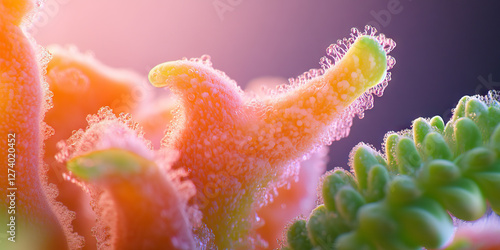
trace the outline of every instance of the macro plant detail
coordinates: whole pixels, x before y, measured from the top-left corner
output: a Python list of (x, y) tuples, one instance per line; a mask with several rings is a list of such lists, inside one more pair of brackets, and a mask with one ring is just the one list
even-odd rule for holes
[[(297, 220), (288, 228), (286, 249), (370, 249), (434, 249), (439, 248), (450, 242), (454, 232), (453, 218), (466, 221), (479, 220), (487, 211), (488, 205), (496, 214), (500, 213), (500, 207), (498, 191), (500, 187), (500, 162), (498, 157), (500, 145), (500, 105), (498, 92), (491, 91), (488, 96), (464, 96), (455, 108), (453, 117), (446, 125), (441, 117), (437, 116), (430, 119), (419, 118), (413, 121), (412, 130), (405, 130), (398, 133), (391, 132), (386, 135), (384, 154), (365, 144), (361, 144), (352, 150), (351, 165), (353, 174), (342, 169), (334, 170), (324, 177), (322, 188), (323, 204), (317, 207), (307, 220)], [(456, 243), (452, 249), (469, 249), (471, 242)], [(498, 247), (498, 243), (483, 249), (494, 249)]]
[[(355, 101), (357, 96), (385, 79), (387, 60), (383, 45), (392, 50), (392, 43), (383, 36), (378, 37), (368, 36), (355, 30), (351, 39), (345, 42), (350, 47), (345, 56), (337, 58), (337, 63), (316, 71), (314, 76), (309, 72), (294, 85), (275, 94), (280, 98), (254, 99), (245, 99), (242, 92), (233, 81), (220, 71), (214, 70), (206, 59), (185, 60), (161, 64), (152, 70), (149, 77), (154, 86), (168, 86), (181, 98), (160, 149), (161, 155), (177, 152), (179, 158), (160, 167), (168, 172), (186, 170), (187, 183), (196, 186), (196, 193), (188, 212), (187, 205), (179, 207), (177, 216), (165, 218), (165, 221), (148, 219), (175, 233), (179, 230), (172, 227), (174, 218), (185, 218), (180, 227), (185, 229), (193, 227), (200, 247), (227, 249), (267, 246), (255, 231), (257, 227), (256, 211), (265, 205), (274, 189), (286, 184), (284, 179), (296, 174), (296, 162), (305, 154), (310, 152), (324, 141), (333, 140), (347, 133), (345, 124), (357, 113), (361, 113), (366, 100)], [(122, 189), (135, 190), (147, 206), (136, 208), (135, 213), (156, 215), (151, 211), (156, 206), (159, 213), (171, 214), (169, 206), (176, 204), (175, 200), (155, 205), (157, 199), (155, 195), (148, 198), (146, 190), (165, 189), (161, 186), (145, 187), (131, 183), (134, 175), (160, 166), (139, 159), (146, 158), (149, 142), (145, 141), (143, 149), (137, 149), (139, 142), (130, 142), (135, 136), (124, 136), (125, 132), (107, 123), (114, 119), (111, 110), (101, 110), (98, 115), (88, 119), (90, 125), (87, 130), (74, 133), (57, 158), (62, 162), (66, 162), (72, 175), (89, 184), (81, 184), (87, 190), (100, 190), (90, 192), (95, 205), (103, 202), (101, 194), (112, 196), (117, 224), (100, 227), (111, 229), (98, 239), (98, 245), (120, 247), (126, 242), (127, 246), (145, 247), (157, 245), (166, 245), (176, 248), (194, 248), (195, 240), (188, 230), (178, 237), (164, 238), (160, 232), (155, 239), (152, 234), (137, 235), (127, 232), (125, 225), (130, 224), (130, 230), (145, 223), (140, 221), (127, 222), (126, 218), (132, 216), (133, 211), (122, 211), (134, 207), (130, 200), (131, 191), (124, 193)], [(96, 186), (115, 182), (118, 175), (124, 184), (115, 185), (107, 192)], [(137, 153), (133, 157), (121, 151), (117, 152), (115, 148), (122, 148)], [(103, 221), (101, 209), (99, 205), (94, 207), (99, 221)], [(333, 129), (337, 133), (335, 138), (321, 138)], [(159, 225), (152, 224), (139, 231), (149, 232)], [(136, 180), (153, 185), (161, 180), (154, 180)], [(133, 131), (138, 130), (138, 125), (128, 125)], [(184, 191), (172, 191), (168, 197)], [(129, 159), (130, 163), (125, 163), (121, 158)], [(158, 178), (157, 173), (148, 175)]]
[[(12, 158), (7, 154), (2, 154), (1, 159), (3, 163), (10, 163), (0, 175), (1, 193), (4, 203), (10, 205), (0, 207), (2, 224), (9, 224), (8, 241), (14, 241), (18, 238), (30, 238), (30, 241), (23, 241), (14, 246), (20, 249), (44, 248), (51, 249), (64, 247), (68, 243), (77, 246), (81, 244), (81, 238), (72, 232), (71, 221), (74, 217), (74, 213), (70, 212), (65, 206), (55, 200), (57, 193), (57, 189), (46, 181), (47, 166), (43, 162), (43, 140), (50, 135), (51, 131), (43, 121), (44, 114), (50, 106), (50, 96), (47, 85), (44, 81), (43, 71), (41, 65), (47, 63), (47, 55), (45, 50), (26, 37), (23, 31), (23, 17), (33, 7), (31, 1), (1, 1), (0, 6), (0, 47), (2, 51), (2, 59), (0, 63), (1, 97), (0, 116), (2, 121), (1, 134), (6, 138), (10, 135), (14, 140), (10, 144), (4, 143), (0, 146), (3, 151), (12, 153)], [(2, 244), (10, 244), (6, 239), (2, 239)], [(12, 147), (16, 152), (9, 151)]]
[[(245, 247), (245, 237), (249, 239), (255, 211), (266, 201), (255, 196), (268, 196), (272, 189), (282, 185), (282, 178), (297, 174), (293, 163), (322, 143), (335, 139), (326, 137), (325, 132), (333, 129), (336, 137), (347, 132), (345, 123), (351, 119), (353, 111), (347, 111), (349, 117), (342, 120), (338, 118), (362, 93), (385, 79), (387, 60), (383, 47), (387, 42), (383, 36), (378, 38), (353, 33), (353, 38), (345, 42), (348, 49), (345, 55), (340, 55), (335, 65), (325, 66), (323, 70), (312, 71), (287, 89), (273, 95), (246, 100), (235, 83), (224, 74), (211, 68), (210, 62), (194, 60), (177, 61), (158, 65), (150, 73), (149, 78), (153, 85), (160, 87), (168, 86), (176, 95), (181, 97), (182, 106), (177, 118), (164, 139), (163, 146), (180, 150), (180, 159), (174, 163), (174, 168), (185, 168), (197, 189), (197, 198), (203, 217), (203, 221), (214, 234), (216, 246), (223, 249)], [(204, 191), (208, 188), (218, 190), (212, 197), (204, 197)], [(222, 224), (219, 218), (228, 218)]]
[[(40, 3), (27, 0), (0, 0), (0, 97), (1, 137), (9, 140), (0, 145), (6, 169), (0, 175), (0, 193), (8, 206), (0, 208), (0, 223), (8, 226), (7, 237), (0, 239), (0, 249), (265, 249), (281, 247), (285, 249), (409, 249), (445, 247), (452, 239), (455, 227), (457, 238), (448, 249), (465, 249), (481, 237), (466, 231), (466, 221), (476, 221), (491, 209), (500, 213), (500, 199), (496, 192), (499, 188), (500, 112), (498, 92), (461, 99), (452, 120), (446, 124), (440, 117), (414, 120), (413, 129), (387, 135), (384, 155), (364, 143), (355, 148), (351, 154), (353, 173), (339, 169), (328, 173), (318, 182), (326, 167), (328, 145), (348, 135), (354, 117), (363, 118), (364, 111), (373, 108), (374, 95), (380, 97), (388, 84), (395, 61), (389, 54), (397, 44), (368, 25), (363, 31), (353, 28), (349, 37), (329, 46), (317, 69), (312, 69), (285, 84), (260, 91), (243, 90), (223, 72), (214, 68), (209, 56), (162, 63), (152, 68), (147, 77), (128, 70), (112, 68), (100, 62), (96, 57), (73, 46), (50, 45), (45, 48), (37, 44), (28, 31)], [(315, 188), (320, 182), (323, 204), (315, 208)], [(288, 225), (293, 218), (311, 213), (310, 218), (297, 220)], [(278, 84), (269, 80), (261, 85), (273, 86)]]
[[(178, 97), (177, 102), (158, 106), (159, 112), (142, 113), (166, 98), (176, 100), (173, 96), (150, 97), (151, 102), (119, 103), (123, 96), (132, 95), (136, 87), (144, 98), (149, 90), (136, 75), (111, 69), (73, 48), (50, 46), (47, 50), (38, 46), (23, 30), (28, 25), (33, 5), (32, 1), (1, 1), (3, 15), (2, 44), (7, 48), (20, 48), (3, 57), (2, 78), (5, 107), (2, 112), (5, 120), (17, 122), (5, 127), (4, 133), (14, 132), (22, 136), (18, 144), (18, 171), (30, 173), (27, 180), (24, 175), (17, 179), (18, 187), (30, 191), (20, 196), (17, 211), (17, 237), (29, 235), (38, 240), (30, 243), (36, 248), (78, 249), (95, 245), (98, 249), (147, 248), (158, 246), (178, 249), (215, 248), (225, 249), (263, 247), (269, 246), (256, 231), (263, 223), (256, 214), (272, 200), (280, 198), (276, 191), (293, 180), (298, 173), (298, 167), (305, 155), (313, 154), (323, 146), (347, 135), (353, 118), (372, 106), (372, 94), (381, 95), (391, 77), (387, 71), (396, 62), (388, 54), (396, 44), (370, 27), (361, 32), (354, 28), (350, 36), (327, 48), (328, 57), (321, 58), (321, 69), (310, 70), (287, 85), (261, 96), (246, 94), (224, 73), (214, 69), (208, 57), (160, 64), (151, 71), (148, 79), (155, 87), (168, 87)], [(165, 121), (143, 130), (140, 121)], [(164, 139), (158, 138), (158, 130), (166, 129)], [(119, 105), (121, 114), (107, 107)], [(94, 98), (91, 104), (81, 97)]]

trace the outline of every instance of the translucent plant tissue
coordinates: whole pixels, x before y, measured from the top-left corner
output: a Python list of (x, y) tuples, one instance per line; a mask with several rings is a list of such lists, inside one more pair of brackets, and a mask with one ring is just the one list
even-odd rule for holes
[[(0, 5), (0, 101), (1, 135), (7, 141), (1, 145), (4, 170), (0, 175), (1, 194), (6, 206), (0, 207), (1, 223), (7, 227), (7, 235), (0, 240), (1, 249), (373, 249), (466, 248), (479, 242), (486, 248), (498, 246), (498, 240), (486, 232), (498, 232), (499, 188), (500, 111), (497, 94), (461, 98), (451, 121), (445, 124), (440, 117), (414, 120), (413, 129), (386, 135), (384, 153), (361, 143), (351, 154), (351, 172), (339, 169), (324, 174), (329, 144), (348, 135), (354, 116), (363, 117), (365, 111), (373, 107), (374, 96), (381, 96), (391, 78), (390, 71), (396, 61), (389, 55), (396, 43), (368, 26), (362, 31), (353, 28), (350, 35), (327, 48), (327, 56), (320, 59), (320, 68), (312, 69), (282, 85), (271, 78), (260, 82), (268, 88), (263, 91), (244, 91), (229, 76), (213, 67), (209, 56), (163, 63), (153, 67), (147, 77), (127, 70), (115, 69), (105, 65), (92, 55), (81, 52), (75, 47), (54, 45), (42, 48), (26, 31), (35, 10), (33, 2), (25, 0), (1, 0)], [(316, 205), (316, 186), (320, 191), (320, 206)], [(171, 92), (158, 92), (157, 88), (168, 88)]]

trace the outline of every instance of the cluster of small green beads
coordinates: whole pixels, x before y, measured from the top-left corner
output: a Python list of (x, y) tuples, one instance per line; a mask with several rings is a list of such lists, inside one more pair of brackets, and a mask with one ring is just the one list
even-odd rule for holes
[(493, 92), (487, 97), (475, 96), (462, 98), (456, 108), (452, 119), (445, 125), (442, 118), (438, 116), (428, 119), (418, 118), (413, 123), (413, 129), (397, 133), (389, 133), (385, 141), (385, 157), (370, 147), (362, 144), (352, 151), (352, 166), (354, 175), (341, 169), (337, 169), (325, 177), (322, 188), (324, 204), (317, 207), (311, 214), (308, 220), (297, 220), (288, 228), (286, 249), (405, 249), (440, 248), (449, 241), (453, 234), (453, 223), (450, 214), (459, 219), (468, 221), (478, 219), (486, 212), (488, 202), (495, 213), (500, 214), (500, 106), (497, 93)]

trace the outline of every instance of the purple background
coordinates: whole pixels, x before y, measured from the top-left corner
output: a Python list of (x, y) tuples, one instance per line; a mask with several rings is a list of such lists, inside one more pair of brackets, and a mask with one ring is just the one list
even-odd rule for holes
[[(380, 31), (396, 41), (397, 47), (391, 54), (398, 61), (392, 72), (393, 79), (382, 98), (376, 98), (374, 109), (367, 111), (364, 119), (360, 120), (356, 118), (349, 137), (331, 145), (329, 168), (347, 165), (349, 150), (362, 140), (379, 148), (387, 131), (409, 128), (412, 120), (420, 116), (427, 117), (439, 115), (449, 118), (450, 110), (463, 95), (485, 94), (488, 88), (500, 88), (500, 51), (499, 44), (500, 4), (495, 1), (410, 1), (312, 0), (308, 1), (276, 0), (158, 0), (133, 1), (113, 0), (47, 0), (40, 18), (35, 24), (35, 36), (43, 46), (53, 43), (77, 45), (80, 49), (93, 51), (97, 58), (110, 66), (130, 68), (144, 75), (156, 64), (186, 57), (198, 57), (204, 54), (210, 54), (214, 67), (225, 72), (242, 86), (254, 78), (265, 76), (271, 76), (287, 78), (296, 76), (311, 68), (319, 68), (319, 58), (323, 56), (329, 44), (349, 35), (351, 27), (363, 28), (367, 23), (376, 24)], [(228, 8), (226, 12), (222, 10), (224, 3)], [(489, 76), (493, 81), (488, 84)]]

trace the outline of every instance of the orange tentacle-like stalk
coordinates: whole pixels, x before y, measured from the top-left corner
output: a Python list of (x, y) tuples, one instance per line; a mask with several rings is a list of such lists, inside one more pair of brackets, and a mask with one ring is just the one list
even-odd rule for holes
[[(168, 87), (181, 98), (180, 113), (174, 120), (173, 127), (165, 138), (165, 147), (171, 147), (180, 151), (180, 159), (175, 163), (175, 167), (187, 169), (191, 178), (197, 187), (197, 202), (201, 207), (204, 215), (203, 220), (214, 233), (216, 245), (220, 248), (247, 248), (252, 241), (258, 241), (258, 236), (252, 237), (253, 233), (251, 229), (254, 222), (251, 215), (262, 198), (256, 196), (267, 193), (270, 183), (278, 183), (295, 171), (290, 165), (315, 148), (347, 134), (353, 114), (359, 112), (359, 107), (353, 105), (358, 97), (383, 80), (386, 75), (388, 60), (382, 39), (369, 36), (360, 36), (351, 44), (349, 49), (338, 63), (301, 80), (300, 84), (294, 85), (281, 93), (264, 98), (248, 100), (236, 84), (223, 73), (212, 68), (210, 61), (201, 59), (169, 62), (156, 66), (149, 74), (150, 82), (157, 87)], [(221, 223), (220, 218), (224, 218), (226, 223)]]

